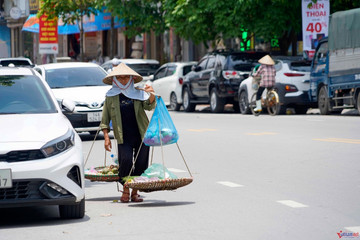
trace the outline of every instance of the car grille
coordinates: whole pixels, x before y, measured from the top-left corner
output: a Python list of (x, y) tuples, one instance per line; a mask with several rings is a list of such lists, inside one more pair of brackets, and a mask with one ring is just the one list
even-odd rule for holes
[[(33, 181), (13, 181), (13, 186), (12, 188), (8, 188), (0, 189), (0, 203), (1, 205), (1, 201), (18, 200), (29, 200), (50, 199), (43, 194), (42, 194), (40, 190), (43, 185), (47, 183), (46, 181), (42, 180), (35, 180)], [(67, 195), (62, 195), (62, 197), (67, 197), (71, 195), (69, 194), (65, 194)]]
[(3, 200), (24, 199), (42, 199), (44, 198), (38, 189), (39, 189), (40, 185), (44, 183), (43, 181), (20, 181), (18, 182), (14, 181), (13, 183), (13, 187), (11, 188), (0, 189), (0, 201)]
[(39, 150), (23, 150), (21, 151), (13, 151), (6, 154), (1, 154), (0, 157), (0, 162), (13, 162), (28, 161), (32, 160), (41, 159), (45, 158), (44, 154)]

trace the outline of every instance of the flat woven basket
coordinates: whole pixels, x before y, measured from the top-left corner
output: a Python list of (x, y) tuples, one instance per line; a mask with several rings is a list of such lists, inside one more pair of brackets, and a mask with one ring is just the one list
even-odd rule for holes
[(135, 189), (141, 192), (151, 192), (155, 191), (172, 190), (185, 186), (189, 184), (193, 181), (193, 178), (181, 178), (177, 179), (169, 179), (161, 180), (146, 182), (133, 182), (125, 183), (125, 187), (126, 186), (130, 188)]
[[(119, 181), (119, 177), (118, 174), (97, 174), (85, 173), (84, 175), (86, 179), (88, 179), (92, 181), (99, 181), (110, 182)], [(105, 167), (96, 167), (95, 170), (100, 170), (104, 168)]]

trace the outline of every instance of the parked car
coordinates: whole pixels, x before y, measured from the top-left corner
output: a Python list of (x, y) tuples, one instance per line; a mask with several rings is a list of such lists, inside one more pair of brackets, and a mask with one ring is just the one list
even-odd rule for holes
[[(141, 82), (136, 85), (142, 87), (146, 82), (152, 78), (155, 72), (160, 66), (159, 61), (152, 59), (119, 59), (119, 60), (127, 65), (143, 77), (143, 78), (142, 82)], [(113, 68), (112, 61), (113, 60), (109, 60), (101, 65), (105, 70), (106, 71)]]
[(76, 105), (73, 113), (66, 113), (66, 115), (77, 132), (90, 132), (90, 134), (95, 134), (99, 127), (102, 116), (102, 110), (105, 99), (106, 92), (112, 87), (105, 84), (101, 80), (108, 74), (105, 70), (97, 64), (91, 63), (72, 62), (70, 63), (53, 63), (41, 65), (34, 68), (36, 70), (42, 75), (51, 88), (58, 100), (66, 98), (74, 101)]
[(256, 64), (257, 60), (267, 54), (263, 52), (246, 52), (224, 51), (215, 51), (204, 56), (192, 70), (186, 75), (182, 89), (183, 108), (186, 112), (190, 112), (194, 111), (197, 104), (206, 104), (210, 103), (210, 108), (212, 112), (223, 112), (225, 104), (233, 104), (234, 110), (238, 112), (239, 108), (237, 94), (240, 83), (249, 76), (251, 70)]
[(46, 205), (59, 205), (60, 218), (83, 218), (85, 211), (84, 159), (81, 140), (69, 121), (62, 112), (74, 110), (74, 102), (63, 100), (60, 107), (50, 88), (37, 72), (30, 68), (8, 67), (0, 67), (0, 121), (2, 125), (0, 132), (0, 208)]
[(17, 57), (13, 58), (0, 58), (0, 66), (9, 66), (9, 64), (13, 64), (13, 66), (20, 66), (29, 67), (33, 67), (34, 65), (31, 61), (30, 59), (23, 57)]
[(184, 80), (184, 76), (191, 71), (192, 66), (194, 66), (197, 62), (171, 62), (163, 65), (155, 72), (153, 79), (149, 80), (147, 84), (152, 86), (157, 94), (161, 96), (165, 104), (170, 107), (170, 109), (175, 111), (179, 111), (182, 104), (182, 85)]
[[(308, 93), (310, 86), (309, 86), (311, 62), (298, 57), (274, 57), (276, 73), (276, 79), (275, 88), (278, 93), (281, 106), (278, 114), (284, 114), (288, 108), (294, 108), (297, 114), (303, 114), (307, 112), (308, 108), (312, 107), (312, 103), (310, 102)], [(240, 113), (244, 114), (248, 114), (250, 111), (248, 104), (252, 96), (255, 91), (252, 86), (252, 77), (249, 77), (241, 83), (238, 92)]]

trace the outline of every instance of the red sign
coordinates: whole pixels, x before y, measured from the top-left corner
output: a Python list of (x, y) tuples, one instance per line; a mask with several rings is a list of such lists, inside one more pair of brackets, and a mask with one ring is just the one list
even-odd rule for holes
[(58, 33), (57, 18), (52, 20), (47, 20), (47, 19), (46, 15), (42, 15), (39, 20), (39, 41), (40, 45), (39, 46), (39, 52), (43, 54), (57, 54), (58, 52)]

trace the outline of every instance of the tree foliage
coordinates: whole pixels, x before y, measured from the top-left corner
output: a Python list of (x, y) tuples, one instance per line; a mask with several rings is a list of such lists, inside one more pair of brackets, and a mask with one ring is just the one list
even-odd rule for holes
[[(199, 43), (215, 42), (220, 39), (225, 39), (241, 37), (243, 32), (251, 33), (248, 37), (255, 36), (268, 41), (274, 38), (278, 38), (282, 52), (286, 52), (291, 42), (296, 42), (296, 37), (302, 32), (301, 0), (292, 1), (286, 0), (192, 0), (61, 0), (44, 0), (44, 4), (39, 14), (46, 12), (49, 16), (59, 16), (66, 23), (72, 23), (85, 15), (89, 15), (104, 6), (114, 15), (123, 20), (126, 27), (125, 34), (130, 37), (152, 31), (159, 35), (171, 27), (181, 37)], [(337, 11), (360, 7), (360, 2), (351, 0), (330, 0), (330, 13)], [(318, 0), (312, 0), (313, 4)]]
[(167, 28), (165, 24), (164, 15), (164, 11), (162, 1), (152, 0), (134, 0), (130, 1), (126, 0), (109, 0), (104, 4), (111, 12), (113, 16), (117, 16), (122, 20), (126, 27), (125, 32), (126, 36), (132, 37), (144, 33), (154, 31), (157, 35), (164, 32)]

